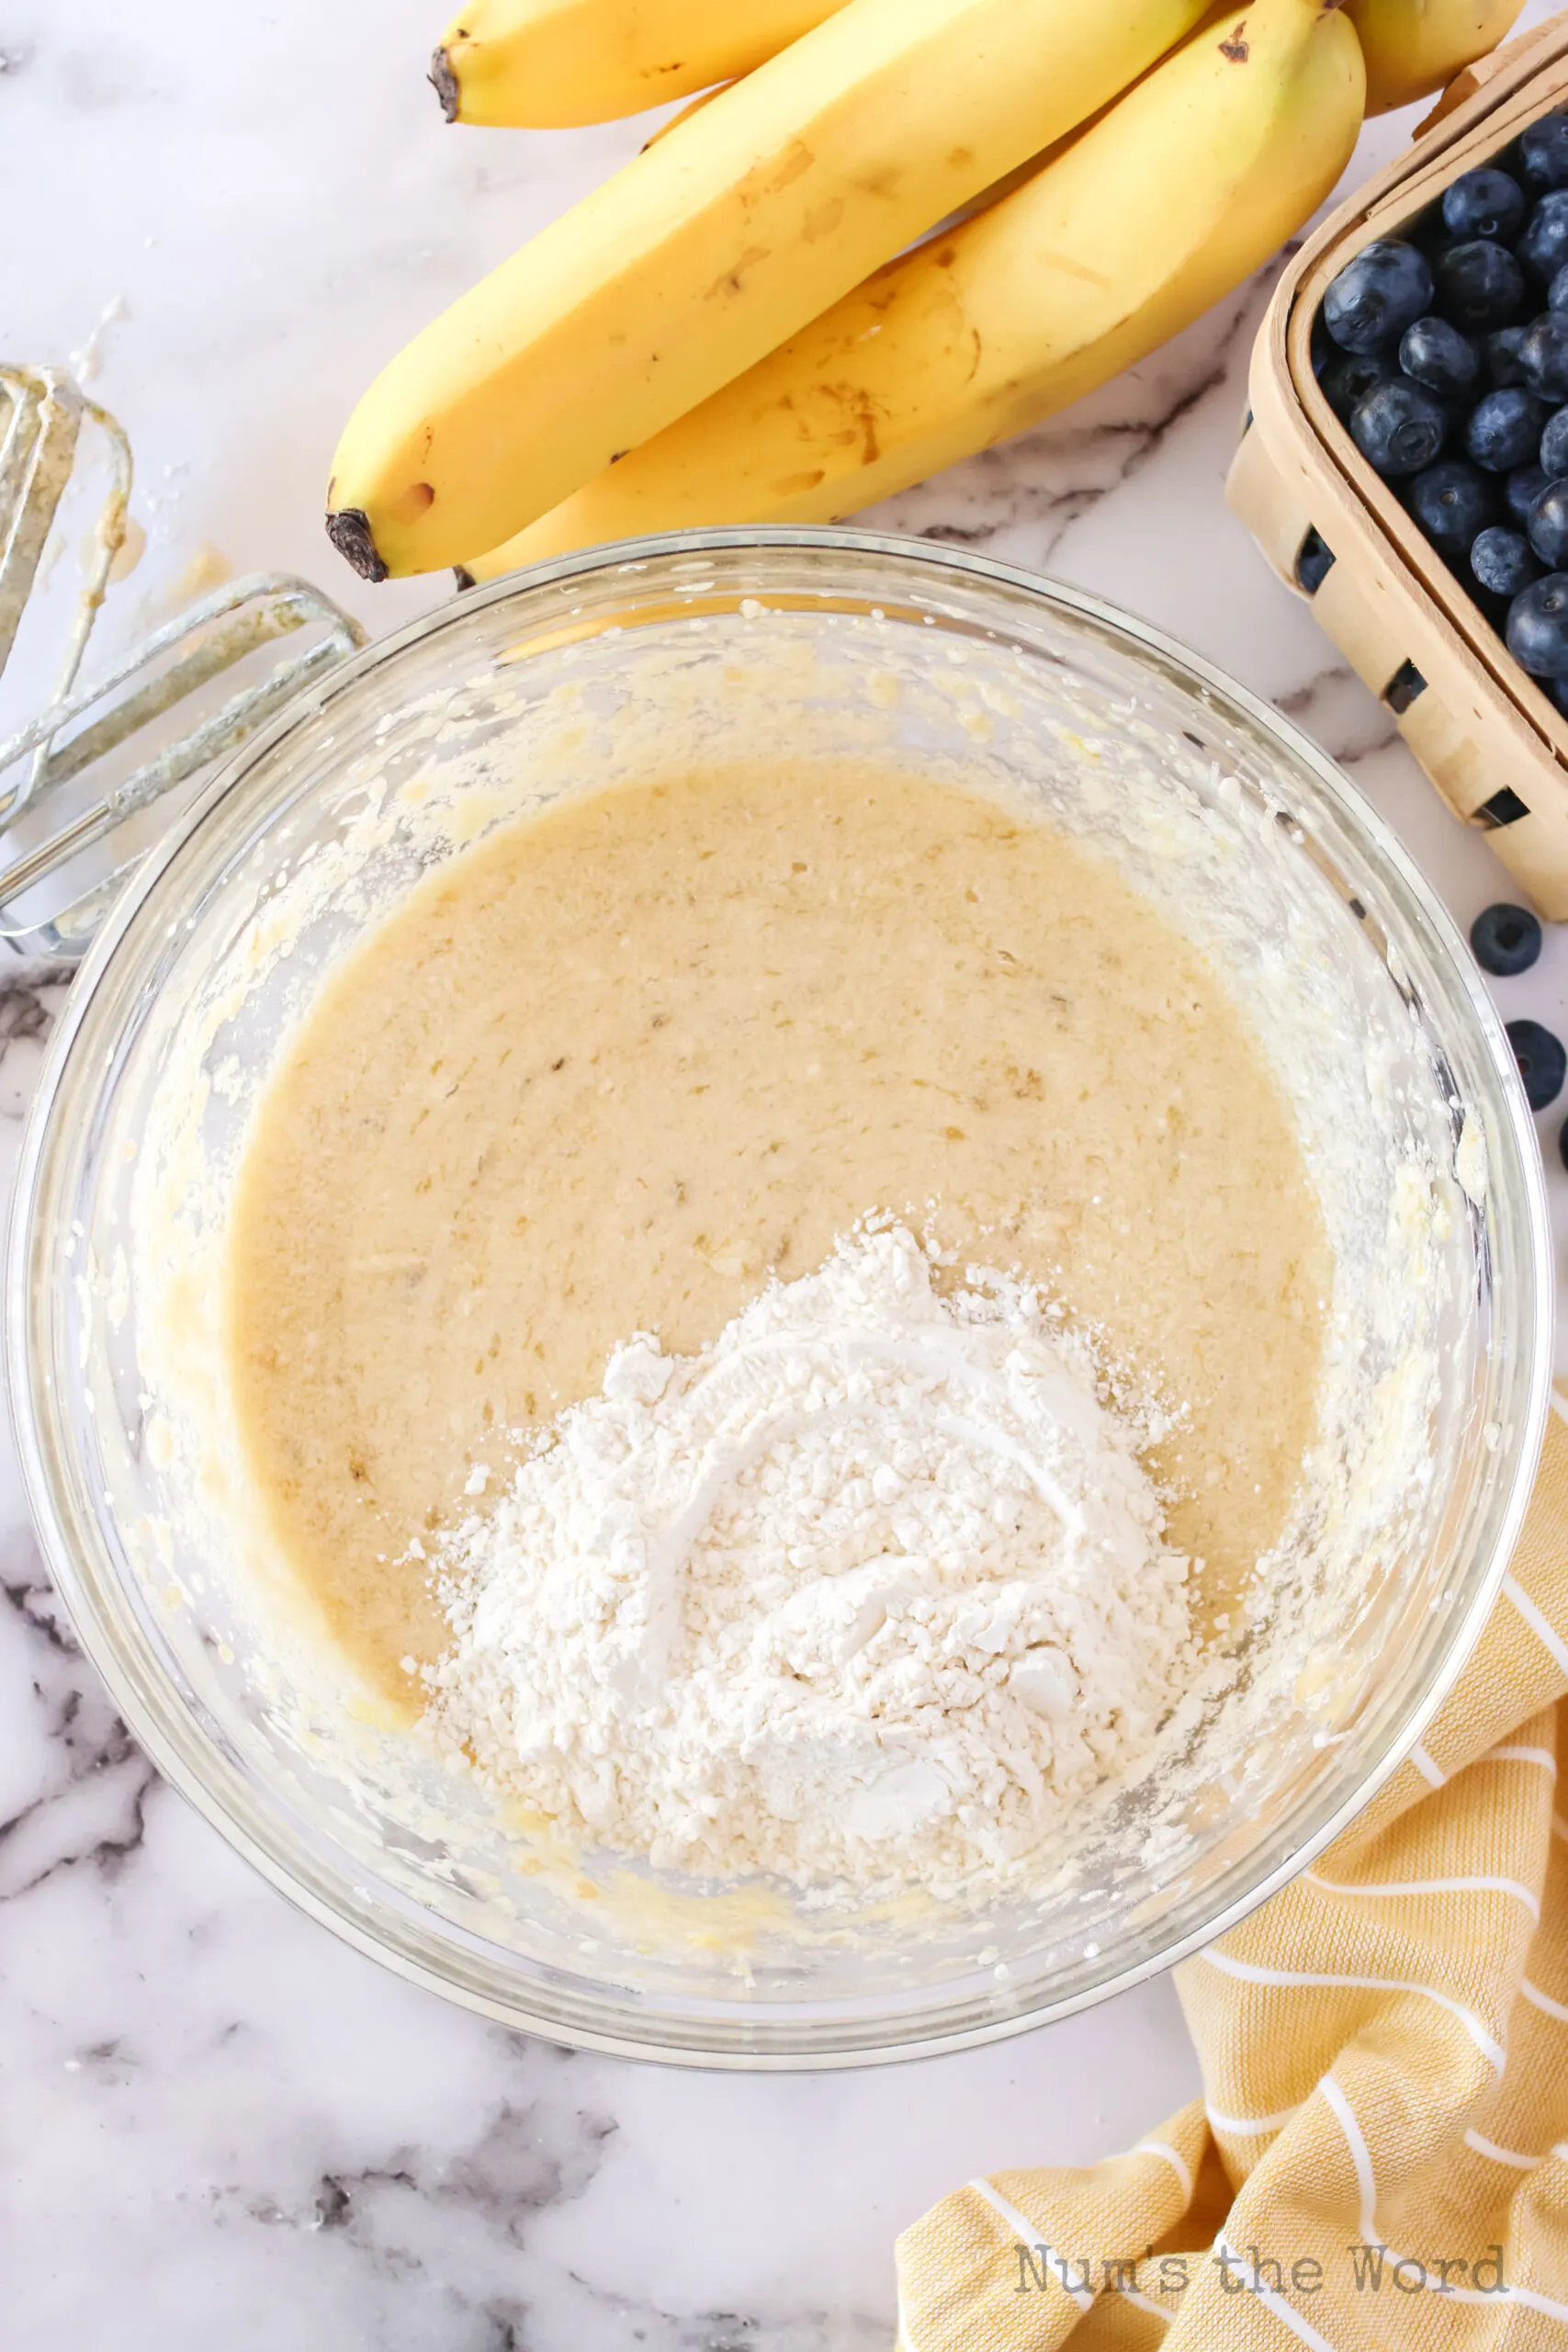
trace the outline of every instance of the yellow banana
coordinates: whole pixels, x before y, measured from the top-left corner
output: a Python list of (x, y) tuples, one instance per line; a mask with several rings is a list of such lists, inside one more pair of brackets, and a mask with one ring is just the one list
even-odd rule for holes
[(448, 119), (472, 124), (565, 128), (629, 115), (749, 73), (837, 10), (845, 0), (470, 0), (436, 51), (430, 73)]
[(1363, 69), (1355, 32), (1329, 0), (1259, 0), (1202, 28), (1022, 187), (992, 209), (890, 265), (790, 343), (501, 548), (464, 567), (476, 580), (602, 540), (693, 525), (833, 521), (1042, 420), (1162, 343), (1268, 259), (1330, 190), (1352, 152), (1362, 115)]
[(732, 85), (724, 83), (704, 91), (654, 130), (644, 142), (642, 152), (662, 141), (719, 96)]
[(363, 399), (344, 433), (328, 490), (329, 528), (339, 548), (369, 578), (429, 570), (499, 542), (756, 362), (925, 230), (1095, 111), (1199, 19), (1201, 0), (848, 0), (848, 5), (649, 148), (457, 302), (391, 363)]
[(1368, 78), (1367, 113), (1374, 114), (1400, 107), (1444, 87), (1461, 69), (1498, 45), (1521, 12), (1524, 0), (1346, 0), (1347, 11), (1361, 40)]

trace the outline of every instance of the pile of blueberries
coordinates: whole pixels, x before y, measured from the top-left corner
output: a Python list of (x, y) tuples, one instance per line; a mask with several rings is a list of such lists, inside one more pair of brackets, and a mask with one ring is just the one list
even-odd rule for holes
[[(1382, 239), (1363, 248), (1330, 284), (1314, 325), (1314, 361), (1324, 393), (1372, 467), (1396, 490), (1416, 524), (1504, 637), (1513, 655), (1568, 714), (1568, 115), (1551, 115), (1532, 123), (1494, 164), (1462, 174), (1401, 240)], [(1314, 532), (1297, 559), (1300, 584), (1315, 594), (1335, 557)]]
[[(1394, 489), (1416, 524), (1506, 640), (1511, 653), (1568, 715), (1568, 113), (1540, 119), (1490, 164), (1462, 174), (1404, 236), (1366, 245), (1330, 284), (1314, 325), (1313, 363), (1325, 395), (1368, 461)], [(1472, 945), (1482, 968), (1499, 978), (1523, 974), (1541, 955), (1541, 924), (1527, 909), (1502, 903), (1486, 909), (1472, 925)], [(1550, 1108), (1568, 1080), (1568, 1053), (1553, 1031), (1523, 1018), (1506, 1025), (1532, 1110)], [(1336, 560), (1331, 548), (1313, 530), (1296, 559), (1299, 584), (1314, 594)], [(1568, 1122), (1558, 1143), (1568, 1166)]]

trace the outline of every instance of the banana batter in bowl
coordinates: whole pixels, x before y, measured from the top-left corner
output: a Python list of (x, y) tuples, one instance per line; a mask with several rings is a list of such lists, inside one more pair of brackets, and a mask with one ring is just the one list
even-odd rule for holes
[(1222, 1611), (1282, 1530), (1315, 1423), (1330, 1256), (1289, 1113), (1258, 1045), (1204, 961), (1100, 860), (991, 800), (893, 769), (786, 762), (685, 775), (578, 797), (498, 833), (423, 885), (326, 988), (265, 1100), (239, 1190), (232, 1250), (234, 1380), (243, 1430), (282, 1544), (319, 1597), (334, 1634), (392, 1694), (409, 1697), (408, 1658), (432, 1663), (449, 1638), (422, 1546), (460, 1504), (476, 1465), (500, 1467), (507, 1441), (597, 1390), (611, 1350), (644, 1330), (681, 1355), (701, 1350), (770, 1279), (810, 1272), (869, 1209), (908, 1216), (962, 1260), (1021, 1269), (1098, 1335), (1107, 1361), (1179, 1417), (1150, 1461), (1168, 1497), (1170, 1539), (1201, 1559), (1206, 1600)]
[[(1133, 624), (987, 564), (833, 534), (809, 543), (676, 542), (474, 597), (371, 657), (261, 747), (152, 874), (61, 1034), (64, 1080), (24, 1174), (17, 1374), (41, 1434), (28, 1471), (51, 1565), (139, 1733), (247, 1852), (362, 1944), (510, 2021), (622, 2049), (792, 2064), (961, 2041), (1072, 2005), (1203, 1939), (1325, 1837), (1450, 1675), (1522, 1502), (1541, 1410), (1539, 1181), (1463, 953), (1349, 790), (1306, 745)], [(621, 1476), (691, 1461), (703, 1511), (662, 1532)], [(654, 1641), (615, 1646), (600, 1600), (644, 1542)], [(929, 1731), (975, 1771), (933, 1863)], [(728, 1415), (790, 1393), (811, 1427), (738, 1455)], [(855, 1745), (902, 1750), (898, 1774), (830, 1795)], [(731, 1789), (705, 1736), (758, 1702)], [(850, 1844), (880, 1838), (880, 1881)]]

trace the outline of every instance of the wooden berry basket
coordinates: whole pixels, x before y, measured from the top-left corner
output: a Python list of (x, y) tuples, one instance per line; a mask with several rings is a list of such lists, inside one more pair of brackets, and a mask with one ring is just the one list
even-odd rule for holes
[(1568, 921), (1568, 719), (1512, 658), (1493, 628), (1359, 451), (1319, 389), (1311, 362), (1311, 326), (1329, 282), (1373, 238), (1395, 236), (1460, 174), (1492, 158), (1533, 119), (1568, 102), (1568, 12), (1461, 74), (1421, 128), (1411, 148), (1363, 187), (1309, 239), (1279, 284), (1253, 349), (1248, 414), (1225, 494), (1282, 581), (1301, 595), (1296, 562), (1309, 531), (1317, 532), (1336, 559), (1311, 600), (1317, 620), (1362, 680), (1388, 704), (1415, 755), (1458, 816), (1493, 833), (1493, 845), (1543, 915)]

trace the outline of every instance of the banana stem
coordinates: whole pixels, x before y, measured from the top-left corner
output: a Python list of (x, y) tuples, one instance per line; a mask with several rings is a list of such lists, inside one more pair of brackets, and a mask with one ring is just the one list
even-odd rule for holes
[(460, 103), (460, 88), (446, 49), (443, 46), (436, 49), (433, 54), (427, 77), (438, 96), (446, 120), (451, 124), (457, 119)]

